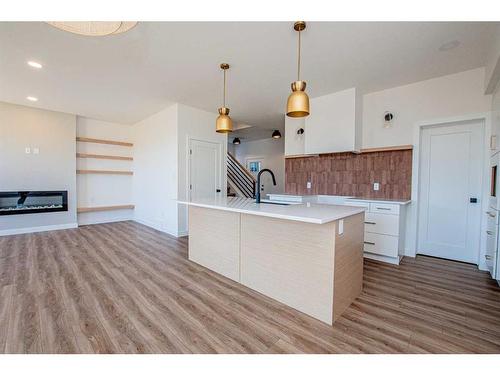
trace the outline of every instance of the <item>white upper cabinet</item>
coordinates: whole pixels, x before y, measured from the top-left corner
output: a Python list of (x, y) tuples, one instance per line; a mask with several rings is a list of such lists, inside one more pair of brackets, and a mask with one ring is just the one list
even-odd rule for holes
[(285, 156), (304, 155), (305, 153), (305, 132), (300, 135), (299, 129), (305, 129), (305, 118), (292, 118), (285, 115)]
[(305, 154), (331, 153), (336, 152), (359, 151), (361, 144), (362, 99), (355, 88), (345, 90), (311, 99), (310, 102), (310, 114), (305, 120)]

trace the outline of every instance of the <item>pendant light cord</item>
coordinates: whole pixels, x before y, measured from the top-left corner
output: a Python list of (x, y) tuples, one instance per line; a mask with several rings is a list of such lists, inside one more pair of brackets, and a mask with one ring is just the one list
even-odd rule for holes
[(224, 81), (223, 98), (223, 107), (225, 107), (226, 90), (226, 69), (224, 69)]
[(301, 32), (299, 29), (298, 35), (299, 33), (298, 40), (298, 67), (297, 76), (297, 80), (300, 81), (300, 73), (301, 55)]

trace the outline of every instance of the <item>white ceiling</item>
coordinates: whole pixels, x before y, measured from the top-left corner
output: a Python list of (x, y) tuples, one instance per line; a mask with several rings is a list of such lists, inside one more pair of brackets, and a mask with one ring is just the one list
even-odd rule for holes
[[(222, 73), (219, 67), (220, 61), (232, 64), (228, 74), (228, 103), (233, 120), (266, 129), (283, 128), (283, 113), (291, 83), (296, 77), (297, 36), (290, 23), (276, 22), (187, 23), (183, 22), (140, 22), (137, 27), (124, 34), (105, 37), (85, 37), (61, 31), (41, 22), (0, 22), (0, 101), (28, 105), (122, 123), (134, 123), (162, 109), (172, 102), (178, 102), (215, 112), (221, 104)], [(302, 78), (307, 81), (309, 96), (314, 97), (355, 86), (365, 93), (483, 66), (498, 23), (472, 23), (468, 22), (446, 23), (367, 23), (311, 22), (303, 33)], [(455, 40), (461, 41), (460, 47), (444, 52), (439, 51), (440, 45)], [(28, 59), (43, 63), (43, 69), (36, 70), (25, 65)], [(29, 94), (40, 100), (34, 104), (25, 99)]]

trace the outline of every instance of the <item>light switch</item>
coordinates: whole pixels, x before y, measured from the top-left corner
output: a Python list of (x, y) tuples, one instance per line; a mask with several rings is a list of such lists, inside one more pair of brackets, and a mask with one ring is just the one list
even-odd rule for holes
[(39, 148), (35, 147), (37, 148), (33, 148), (33, 154), (39, 154)]
[(311, 183), (309, 180), (306, 185), (307, 189), (311, 189)]
[(378, 182), (375, 182), (373, 185), (373, 189), (376, 191), (378, 191), (380, 187)]
[(28, 146), (27, 148), (26, 146), (25, 151), (26, 154), (30, 154), (31, 152), (31, 150)]

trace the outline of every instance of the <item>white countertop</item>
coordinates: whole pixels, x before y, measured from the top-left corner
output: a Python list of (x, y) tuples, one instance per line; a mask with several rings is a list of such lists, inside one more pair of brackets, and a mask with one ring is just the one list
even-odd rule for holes
[(344, 202), (351, 201), (383, 203), (405, 205), (410, 204), (411, 200), (384, 199), (370, 198), (357, 197), (349, 196), (327, 195), (305, 195), (279, 194), (267, 194), (273, 201), (277, 200), (287, 202), (285, 201), (307, 202), (323, 204), (344, 204)]
[(374, 202), (377, 203), (384, 203), (393, 204), (406, 205), (411, 203), (411, 200), (404, 200), (386, 199), (366, 198), (360, 198), (350, 197), (346, 200), (351, 201)]
[(348, 217), (356, 214), (364, 212), (364, 208), (358, 207), (335, 205), (329, 205), (310, 203), (288, 205), (266, 204), (267, 203), (256, 204), (254, 199), (231, 197), (223, 197), (211, 199), (204, 199), (190, 202), (186, 201), (178, 201), (178, 203), (200, 207), (236, 212), (247, 214), (304, 222), (318, 224), (323, 224)]

